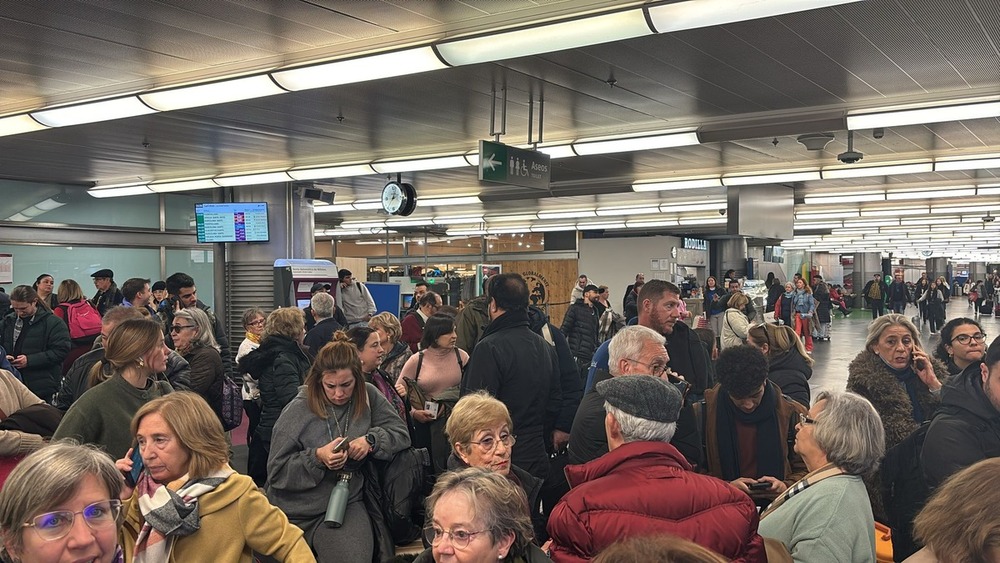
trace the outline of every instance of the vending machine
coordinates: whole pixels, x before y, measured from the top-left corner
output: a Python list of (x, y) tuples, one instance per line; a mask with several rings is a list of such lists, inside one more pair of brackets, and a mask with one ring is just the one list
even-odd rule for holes
[(328, 260), (316, 259), (279, 259), (274, 262), (274, 303), (276, 307), (296, 306), (303, 309), (309, 305), (312, 294), (312, 287), (316, 284), (327, 286), (331, 294), (335, 294), (338, 282), (338, 268), (334, 263)]

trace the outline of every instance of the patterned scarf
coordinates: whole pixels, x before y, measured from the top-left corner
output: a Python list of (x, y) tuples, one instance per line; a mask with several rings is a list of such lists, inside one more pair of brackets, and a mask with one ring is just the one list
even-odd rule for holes
[(177, 481), (185, 483), (176, 493), (164, 485), (158, 484), (144, 471), (136, 486), (139, 506), (144, 522), (136, 541), (133, 562), (138, 563), (165, 563), (169, 560), (175, 540), (198, 531), (200, 527), (200, 517), (198, 507), (198, 498), (202, 495), (213, 491), (236, 471), (227, 466), (204, 478), (188, 481), (187, 474)]
[(843, 470), (831, 463), (828, 464), (808, 474), (800, 480), (788, 488), (771, 503), (761, 515), (761, 520), (774, 511), (789, 499), (805, 490), (809, 487), (825, 479), (839, 475), (844, 474)]

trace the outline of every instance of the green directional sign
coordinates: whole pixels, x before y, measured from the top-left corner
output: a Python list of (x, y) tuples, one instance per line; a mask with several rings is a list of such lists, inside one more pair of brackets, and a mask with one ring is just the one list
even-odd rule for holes
[(551, 168), (549, 155), (536, 151), (522, 149), (493, 141), (481, 140), (479, 144), (479, 180), (533, 188), (548, 188), (550, 181)]

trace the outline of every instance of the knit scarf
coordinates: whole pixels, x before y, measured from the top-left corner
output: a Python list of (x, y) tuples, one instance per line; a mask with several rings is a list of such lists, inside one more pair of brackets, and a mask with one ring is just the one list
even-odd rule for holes
[(255, 344), (259, 345), (261, 341), (261, 336), (250, 332), (249, 331), (245, 333), (245, 338)]
[(828, 464), (808, 474), (793, 485), (789, 487), (771, 503), (761, 515), (761, 520), (773, 512), (789, 499), (802, 492), (809, 487), (825, 479), (843, 474), (843, 470), (831, 463)]
[(753, 412), (745, 413), (736, 406), (724, 391), (720, 391), (717, 402), (716, 415), (719, 454), (723, 479), (729, 482), (740, 477), (740, 467), (739, 445), (736, 422), (756, 426), (757, 458), (757, 475), (752, 477), (771, 476), (783, 481), (785, 474), (784, 468), (785, 464), (783, 455), (777, 410), (777, 401), (781, 398), (776, 387), (767, 380), (761, 402)]
[(886, 367), (904, 387), (910, 400), (913, 419), (918, 425), (924, 421), (924, 414), (917, 394), (918, 390), (918, 377), (909, 363), (904, 369), (897, 369), (890, 366), (879, 354), (879, 358), (884, 363)]
[(144, 471), (136, 486), (138, 497), (138, 503), (144, 522), (136, 540), (133, 563), (165, 563), (169, 560), (175, 540), (179, 537), (187, 536), (199, 530), (200, 526), (200, 518), (198, 504), (198, 497), (214, 490), (236, 471), (227, 466), (203, 478), (188, 481), (186, 473), (179, 481), (186, 483), (175, 493), (165, 485), (157, 483)]

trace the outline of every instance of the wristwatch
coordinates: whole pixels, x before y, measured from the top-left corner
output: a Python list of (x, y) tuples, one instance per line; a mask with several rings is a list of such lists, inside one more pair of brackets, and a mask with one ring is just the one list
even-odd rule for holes
[(371, 433), (365, 434), (365, 438), (370, 447), (372, 454), (377, 450), (376, 442), (374, 437)]

